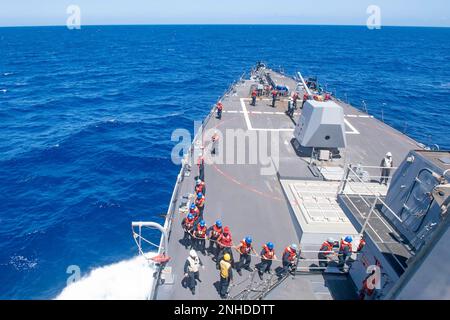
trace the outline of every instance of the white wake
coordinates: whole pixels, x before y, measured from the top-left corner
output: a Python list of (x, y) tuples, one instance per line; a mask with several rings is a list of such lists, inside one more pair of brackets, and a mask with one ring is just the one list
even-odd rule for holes
[(148, 299), (151, 292), (153, 281), (153, 275), (154, 269), (153, 264), (149, 266), (148, 261), (141, 255), (138, 257), (95, 269), (91, 271), (88, 275), (75, 282), (68, 285), (56, 298), (62, 300), (106, 300), (110, 299), (127, 300), (141, 300)]

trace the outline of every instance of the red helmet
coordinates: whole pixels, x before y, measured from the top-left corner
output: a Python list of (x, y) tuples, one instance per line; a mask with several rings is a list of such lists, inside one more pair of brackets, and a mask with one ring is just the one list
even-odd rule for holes
[(228, 226), (225, 226), (223, 231), (225, 232), (223, 233), (230, 233), (230, 230)]

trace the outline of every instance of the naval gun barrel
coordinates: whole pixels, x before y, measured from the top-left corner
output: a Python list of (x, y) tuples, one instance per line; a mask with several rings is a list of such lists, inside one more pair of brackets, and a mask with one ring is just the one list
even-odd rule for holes
[(297, 72), (297, 74), (299, 77), (304, 87), (306, 92), (310, 97), (311, 93), (305, 82), (303, 77), (300, 72)]

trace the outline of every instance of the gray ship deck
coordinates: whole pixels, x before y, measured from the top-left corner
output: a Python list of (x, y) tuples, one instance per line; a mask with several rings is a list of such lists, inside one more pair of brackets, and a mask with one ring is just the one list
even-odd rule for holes
[[(204, 216), (209, 227), (217, 218), (230, 227), (235, 244), (247, 235), (253, 236), (255, 248), (259, 252), (263, 243), (270, 241), (274, 243), (277, 256), (281, 257), (283, 248), (290, 243), (299, 241), (297, 223), (286, 200), (277, 174), (261, 175), (262, 164), (256, 164), (209, 164), (205, 165), (206, 200)], [(224, 111), (221, 121), (212, 116), (204, 129), (216, 128), (222, 132), (228, 129), (241, 129), (243, 135), (253, 130), (259, 134), (267, 133), (279, 135), (279, 171), (296, 179), (316, 179), (307, 168), (305, 161), (298, 156), (291, 143), (295, 123), (285, 114), (287, 101), (278, 101), (276, 109), (271, 107), (269, 97), (259, 98), (255, 107), (249, 105), (249, 92), (254, 80), (246, 80), (235, 87), (235, 92), (223, 98)], [(348, 163), (360, 163), (377, 166), (386, 152), (391, 151), (396, 162), (400, 162), (410, 149), (420, 148), (416, 142), (385, 124), (350, 106), (339, 102), (344, 108), (347, 130), (347, 138), (346, 159)], [(171, 258), (168, 266), (172, 267), (175, 283), (159, 285), (156, 292), (156, 299), (219, 299), (215, 284), (219, 278), (214, 262), (207, 256), (200, 256), (206, 268), (200, 271), (201, 282), (197, 286), (197, 292), (193, 296), (189, 290), (182, 287), (183, 267), (189, 252), (178, 242), (184, 236), (181, 226), (182, 216), (175, 212), (169, 243), (169, 251)], [(319, 299), (313, 285), (305, 285), (305, 281), (312, 280), (299, 275), (295, 281), (287, 280), (270, 294), (267, 298)], [(186, 177), (181, 183), (175, 209), (179, 206), (181, 195), (193, 192), (195, 178), (198, 169), (194, 166), (190, 177)], [(235, 283), (244, 283), (231, 288), (232, 295), (243, 289), (248, 283), (244, 281), (250, 274), (244, 270), (242, 278), (234, 271)], [(274, 72), (270, 72), (274, 81), (287, 84), (291, 89), (296, 87), (296, 81)], [(341, 292), (337, 293), (331, 286), (323, 296), (327, 298), (347, 298), (352, 297)], [(327, 283), (322, 275), (315, 274), (314, 283), (323, 282), (326, 288)], [(222, 143), (226, 144), (228, 138), (224, 135)], [(252, 266), (260, 260), (252, 258)], [(210, 141), (210, 135), (204, 137), (205, 141)], [(297, 109), (294, 119), (299, 118)], [(205, 154), (209, 157), (209, 150), (205, 150)], [(338, 288), (350, 287), (346, 284)], [(274, 263), (275, 268), (280, 263)]]

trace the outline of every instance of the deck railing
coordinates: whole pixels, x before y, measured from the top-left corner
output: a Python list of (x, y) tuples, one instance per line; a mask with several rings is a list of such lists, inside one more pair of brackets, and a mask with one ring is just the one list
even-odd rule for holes
[[(363, 221), (361, 229), (359, 232), (360, 236), (364, 235), (365, 231), (369, 228), (378, 239), (378, 241), (374, 241), (376, 245), (381, 244), (385, 244), (385, 242), (375, 229), (371, 226), (369, 220), (375, 214), (390, 232), (395, 233), (395, 231), (380, 215), (375, 208), (380, 205), (401, 223), (403, 222), (401, 218), (383, 201), (380, 194), (375, 191), (369, 184), (371, 180), (370, 175), (368, 180), (363, 178), (360, 169), (374, 169), (381, 170), (381, 167), (373, 166), (363, 166), (353, 167), (352, 165), (348, 165), (339, 187), (338, 194), (349, 202), (354, 209), (348, 208), (358, 214), (359, 214)], [(347, 192), (347, 190), (355, 190), (351, 188), (351, 184), (357, 182), (359, 187), (361, 186), (364, 188), (364, 192), (354, 193), (356, 192)], [(384, 246), (402, 269), (407, 270), (388, 246)], [(364, 203), (365, 209), (361, 210), (352, 198), (356, 197)], [(391, 173), (398, 168), (394, 167), (391, 169)], [(355, 168), (360, 168), (359, 171)]]

